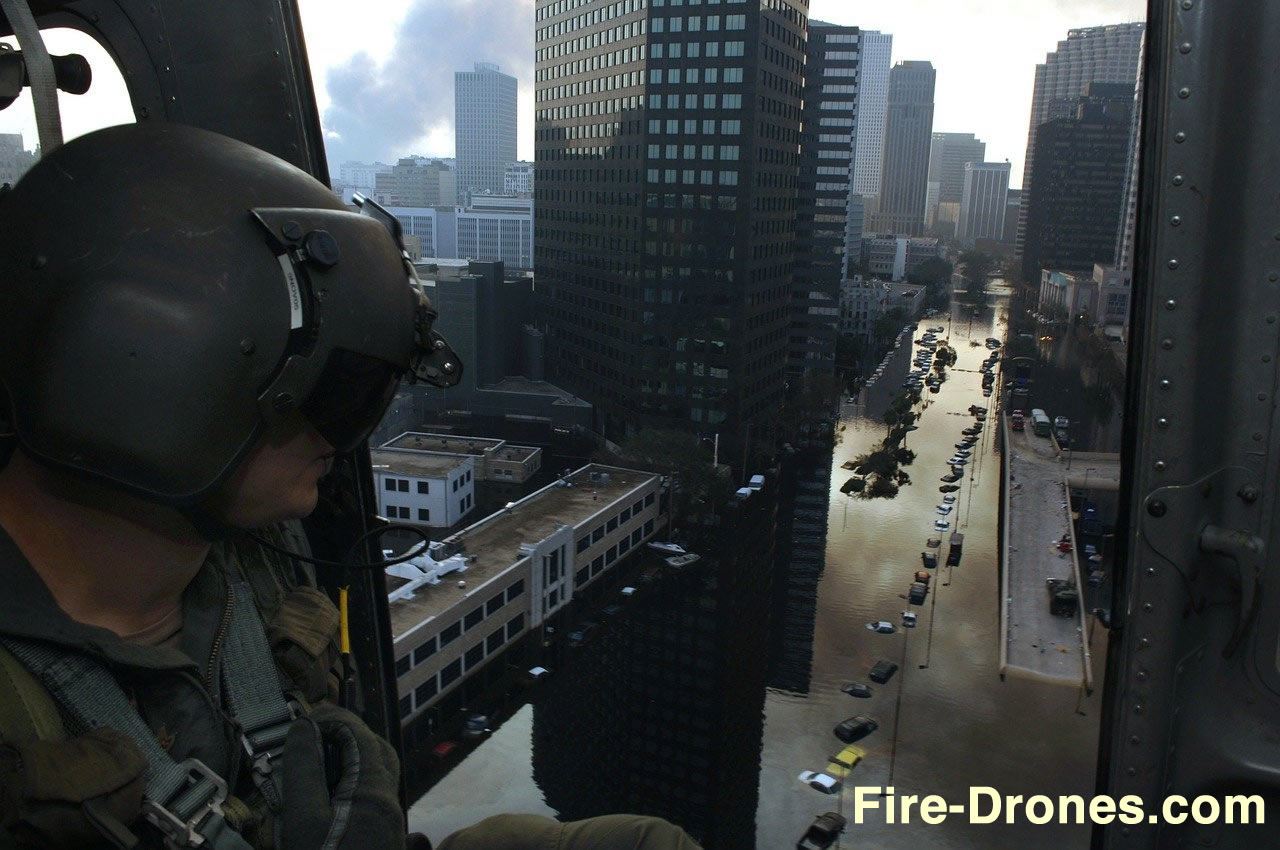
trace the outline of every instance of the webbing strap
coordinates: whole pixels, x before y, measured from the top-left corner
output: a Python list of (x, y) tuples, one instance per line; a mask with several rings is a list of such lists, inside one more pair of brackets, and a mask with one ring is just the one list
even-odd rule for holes
[(224, 824), (220, 806), (228, 791), (225, 782), (200, 761), (191, 758), (178, 764), (160, 745), (116, 681), (104, 667), (88, 657), (45, 644), (1, 635), (0, 641), (33, 672), (80, 728), (110, 727), (129, 735), (146, 758), (144, 815), (164, 833), (169, 847), (207, 846), (219, 850), (250, 850), (250, 845)]

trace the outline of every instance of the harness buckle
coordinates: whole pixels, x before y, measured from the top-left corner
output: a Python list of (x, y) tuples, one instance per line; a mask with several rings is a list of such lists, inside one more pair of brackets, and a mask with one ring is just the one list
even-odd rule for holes
[(174, 794), (175, 801), (185, 798), (202, 783), (206, 785), (205, 798), (199, 802), (193, 813), (186, 819), (152, 799), (143, 799), (142, 814), (146, 821), (158, 829), (164, 837), (165, 847), (170, 849), (203, 847), (206, 843), (204, 836), (197, 830), (210, 815), (223, 816), (222, 804), (227, 800), (228, 792), (226, 782), (201, 761), (194, 758), (188, 758), (178, 765), (186, 771), (187, 785)]

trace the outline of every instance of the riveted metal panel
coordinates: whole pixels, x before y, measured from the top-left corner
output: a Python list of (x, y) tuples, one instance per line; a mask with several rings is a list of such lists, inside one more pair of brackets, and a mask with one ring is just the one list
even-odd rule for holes
[(1267, 797), (1274, 817), (1280, 797), (1280, 686), (1276, 652), (1280, 630), (1280, 570), (1266, 556), (1280, 550), (1276, 524), (1278, 433), (1274, 431), (1280, 327), (1280, 173), (1275, 164), (1280, 120), (1280, 4), (1241, 0), (1155, 0), (1149, 8), (1134, 313), (1126, 416), (1124, 500), (1127, 504), (1127, 565), (1119, 579), (1107, 675), (1098, 789), (1116, 797), (1137, 794), (1147, 806), (1140, 824), (1114, 824), (1095, 833), (1095, 846), (1126, 848), (1175, 846), (1272, 847), (1276, 838), (1254, 827), (1151, 822), (1164, 795), (1257, 793)]

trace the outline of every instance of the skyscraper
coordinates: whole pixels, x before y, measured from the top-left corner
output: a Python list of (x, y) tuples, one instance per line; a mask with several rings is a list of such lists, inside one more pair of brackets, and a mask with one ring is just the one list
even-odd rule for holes
[[(852, 192), (861, 197), (862, 208), (867, 215), (874, 213), (877, 206), (880, 189), (885, 138), (885, 126), (893, 34), (865, 30), (861, 32), (860, 81), (858, 118), (855, 157), (852, 178)], [(856, 244), (860, 244), (861, 232), (855, 235)]]
[(1123, 201), (1133, 105), (1132, 84), (1091, 84), (1088, 94), (1079, 98), (1075, 117), (1054, 119), (1039, 126), (1036, 144), (1037, 168), (1030, 187), (1031, 201), (1023, 207), (1028, 210), (1022, 264), (1023, 280), (1039, 280), (1043, 269), (1058, 271), (1087, 271), (1096, 263), (1110, 264), (1114, 257)]
[[(970, 162), (983, 162), (985, 158), (985, 144), (972, 133), (936, 133), (932, 134), (928, 173), (928, 182), (938, 182), (937, 205), (948, 204), (958, 213), (963, 194), (966, 164)], [(952, 223), (956, 221), (955, 216), (940, 217)], [(931, 212), (937, 211), (926, 208), (926, 224)]]
[(851, 168), (857, 119), (860, 29), (810, 21), (805, 63), (798, 207), (796, 218), (796, 262), (792, 293), (788, 375), (795, 378), (810, 370), (833, 373), (840, 285), (846, 270), (846, 237)]
[(1044, 63), (1037, 65), (1022, 182), (1023, 193), (1018, 232), (1018, 253), (1023, 254), (1027, 214), (1031, 201), (1030, 190), (1035, 170), (1035, 149), (1038, 127), (1052, 117), (1070, 116), (1074, 111), (1076, 102), (1091, 82), (1125, 83), (1132, 87), (1136, 85), (1144, 22), (1127, 23), (1074, 29), (1069, 31), (1067, 39), (1058, 42), (1057, 49), (1047, 55)]
[(923, 232), (928, 176), (928, 163), (932, 134), (936, 73), (930, 61), (908, 61), (896, 64), (890, 72), (885, 129), (885, 145), (880, 194), (879, 210), (872, 218), (877, 232), (889, 232), (919, 236)]
[(458, 203), (465, 203), (469, 192), (503, 193), (506, 167), (516, 161), (517, 89), (515, 77), (500, 72), (498, 64), (476, 63), (473, 71), (455, 71), (455, 130)]
[(777, 410), (783, 394), (794, 236), (805, 15), (800, 0), (770, 0), (769, 4), (660, 6), (618, 2), (587, 11), (555, 0), (540, 0), (536, 12), (535, 255), (542, 327), (546, 330), (547, 377), (595, 404), (600, 431), (616, 440), (649, 425), (721, 434), (721, 447), (737, 454), (749, 441), (736, 433)]
[(968, 162), (965, 166), (963, 188), (956, 236), (965, 246), (970, 246), (980, 239), (1000, 241), (1003, 236), (1007, 203), (1010, 163), (978, 162)]

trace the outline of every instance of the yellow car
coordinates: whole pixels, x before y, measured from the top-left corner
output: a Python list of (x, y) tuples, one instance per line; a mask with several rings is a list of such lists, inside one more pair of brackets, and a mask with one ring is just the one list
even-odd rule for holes
[(848, 775), (865, 756), (865, 751), (860, 747), (853, 745), (848, 745), (837, 753), (830, 756), (825, 770), (829, 775), (842, 779)]

